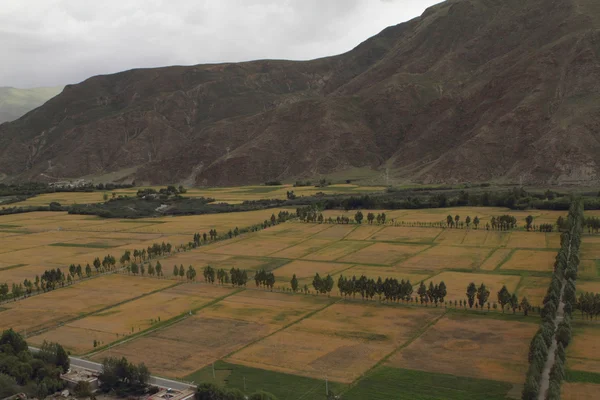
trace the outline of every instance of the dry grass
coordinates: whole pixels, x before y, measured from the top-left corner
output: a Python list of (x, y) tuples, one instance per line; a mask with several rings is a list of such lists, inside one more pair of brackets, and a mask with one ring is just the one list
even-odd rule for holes
[(339, 261), (348, 262), (352, 262), (368, 264), (381, 264), (388, 265), (429, 248), (429, 245), (410, 245), (402, 244), (380, 243), (376, 243), (339, 259)]
[(561, 389), (561, 399), (566, 400), (590, 400), (598, 397), (598, 393), (600, 393), (600, 384), (584, 383), (575, 383), (563, 382)]
[(529, 271), (552, 272), (554, 267), (554, 263), (556, 258), (556, 253), (549, 251), (521, 250), (516, 250), (508, 261), (501, 266), (501, 270), (518, 270)]
[(496, 249), (489, 258), (484, 261), (480, 268), (482, 270), (490, 271), (496, 269), (510, 254), (513, 251), (509, 249)]
[(246, 239), (223, 245), (216, 248), (209, 247), (206, 251), (209, 253), (213, 253), (231, 255), (264, 256), (265, 256), (275, 253), (292, 246), (301, 241), (299, 238), (279, 237), (266, 238), (252, 237)]
[(280, 224), (265, 230), (259, 232), (258, 236), (274, 236), (272, 235), (280, 236), (295, 237), (306, 238), (330, 228), (332, 225), (324, 224), (313, 224), (297, 222), (289, 222), (284, 224)]
[(542, 304), (542, 301), (546, 293), (550, 283), (551, 279), (548, 277), (533, 277), (527, 276), (523, 278), (523, 279), (517, 293), (519, 299), (526, 297), (531, 305), (537, 306)]
[(0, 321), (0, 330), (12, 328), (18, 331), (26, 329), (30, 332), (37, 330), (54, 326), (59, 323), (85, 313), (90, 313), (109, 306), (173, 284), (169, 281), (146, 278), (133, 278), (122, 275), (108, 275), (83, 282), (79, 284), (57, 290), (14, 303), (8, 303), (2, 306), (9, 309), (2, 312), (2, 317)]
[(333, 275), (337, 271), (348, 268), (351, 265), (336, 263), (320, 262), (310, 261), (296, 260), (279, 268), (274, 272), (278, 278), (283, 278), (287, 280), (291, 279), (295, 273), (298, 279), (305, 278), (313, 278), (317, 272), (322, 276), (329, 274)]
[(223, 357), (233, 351), (266, 335), (272, 331), (270, 327), (256, 323), (239, 320), (193, 316), (173, 326), (156, 332), (144, 337), (131, 341), (95, 355), (92, 360), (100, 362), (108, 356), (117, 357), (125, 357), (131, 362), (151, 365), (153, 374), (175, 378), (179, 378), (189, 374)]
[(463, 229), (445, 229), (435, 240), (436, 243), (446, 245), (461, 245), (463, 241), (467, 235), (468, 231)]
[(547, 245), (546, 238), (546, 234), (537, 232), (527, 232), (513, 231), (511, 233), (506, 247), (511, 248), (532, 248), (545, 249)]
[[(573, 339), (568, 349), (568, 360), (572, 357), (582, 359), (592, 360), (600, 362), (600, 340), (598, 340), (600, 330), (594, 326), (582, 326), (573, 330)], [(600, 373), (600, 370), (590, 371), (591, 372), (595, 372)]]
[(450, 246), (444, 246), (438, 245), (418, 254), (399, 264), (399, 267), (414, 270), (437, 270), (454, 268), (455, 269), (474, 269), (480, 266), (487, 257), (490, 252), (489, 248), (462, 247)]
[(277, 257), (294, 259), (299, 258), (319, 250), (335, 242), (331, 240), (317, 239), (309, 239), (297, 245), (283, 250), (276, 253), (272, 254), (273, 257)]
[(324, 261), (333, 261), (348, 255), (350, 253), (354, 252), (363, 248), (370, 245), (370, 242), (350, 241), (340, 241), (332, 243), (333, 244), (303, 257), (303, 259), (311, 260)]
[[(45, 340), (56, 341), (55, 338), (61, 338), (60, 343), (69, 349), (77, 353), (84, 353), (93, 350), (93, 340), (97, 339), (109, 343), (117, 339), (149, 328), (159, 319), (165, 321), (188, 311), (196, 309), (219, 297), (224, 296), (232, 292), (232, 288), (209, 285), (183, 284), (119, 306), (97, 314), (75, 321), (64, 326), (35, 337), (31, 339), (33, 344), (40, 344)], [(97, 338), (91, 333), (103, 334), (103, 338)], [(90, 332), (89, 339), (85, 340), (84, 332)]]
[(408, 339), (439, 314), (440, 310), (408, 309), (394, 308), (372, 305), (336, 304), (328, 308), (231, 356), (228, 361), (253, 367), (319, 378), (326, 375), (329, 379), (344, 382), (351, 382)]
[(376, 233), (385, 228), (380, 225), (360, 225), (356, 229), (346, 236), (346, 239), (351, 240), (367, 240)]
[(578, 294), (579, 293), (585, 292), (600, 293), (600, 282), (598, 281), (588, 281), (578, 280), (576, 286)]
[[(447, 285), (447, 295), (446, 300), (450, 301), (466, 299), (466, 290), (469, 283), (473, 282), (478, 286), (483, 282), (490, 291), (489, 303), (497, 302), (497, 292), (505, 285), (511, 294), (519, 283), (521, 277), (517, 276), (505, 275), (479, 274), (475, 273), (449, 272), (443, 272), (438, 275), (434, 276), (431, 280), (434, 284), (438, 284), (442, 281)], [(429, 280), (424, 283), (429, 286)]]
[(275, 328), (288, 324), (300, 318), (307, 313), (317, 309), (326, 304), (329, 300), (323, 296), (319, 297), (310, 296), (285, 294), (265, 291), (245, 291), (229, 297), (200, 311), (198, 315), (216, 318), (226, 318), (258, 323), (271, 326)]
[(527, 350), (532, 337), (538, 328), (537, 324), (481, 318), (459, 314), (452, 314), (444, 317), (417, 339), (389, 360), (391, 366), (477, 378), (507, 381), (516, 384), (521, 384), (528, 366)]
[(397, 227), (385, 227), (367, 239), (371, 240), (388, 241), (393, 241), (415, 243), (429, 243), (433, 242), (434, 238), (442, 232), (442, 229), (432, 228), (419, 228)]
[(315, 234), (313, 238), (321, 239), (325, 239), (338, 240), (342, 239), (355, 229), (357, 225), (329, 225), (329, 228)]

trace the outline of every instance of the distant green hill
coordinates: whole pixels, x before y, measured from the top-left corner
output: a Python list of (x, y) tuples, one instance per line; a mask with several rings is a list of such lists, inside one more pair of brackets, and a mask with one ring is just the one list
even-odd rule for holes
[(0, 87), (0, 123), (16, 120), (28, 112), (40, 106), (50, 99), (58, 94), (62, 91), (63, 86), (58, 87), (46, 87), (27, 89), (20, 89), (9, 87)]

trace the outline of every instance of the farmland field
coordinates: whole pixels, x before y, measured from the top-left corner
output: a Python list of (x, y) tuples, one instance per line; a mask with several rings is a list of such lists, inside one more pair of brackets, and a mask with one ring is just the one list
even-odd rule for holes
[(83, 282), (79, 284), (57, 290), (22, 301), (2, 305), (8, 310), (3, 311), (0, 320), (0, 329), (12, 328), (19, 331), (26, 330), (31, 332), (56, 325), (75, 318), (83, 314), (90, 313), (145, 294), (168, 287), (174, 283), (170, 281), (146, 278), (132, 279), (122, 275), (109, 275)]
[[(527, 366), (527, 349), (539, 323), (539, 317), (492, 307), (502, 286), (539, 306), (548, 286), (559, 241), (560, 234), (523, 231), (525, 212), (491, 208), (455, 208), (447, 209), (386, 211), (387, 224), (322, 224), (291, 221), (262, 230), (160, 257), (165, 275), (162, 279), (114, 274), (75, 281), (74, 285), (15, 302), (2, 303), (0, 328), (12, 327), (28, 335), (33, 346), (46, 340), (58, 341), (73, 353), (98, 362), (109, 355), (147, 363), (155, 375), (221, 383), (230, 387), (269, 390), (286, 399), (323, 398), (325, 376), (331, 388), (348, 399), (397, 399), (399, 384), (406, 398), (480, 398), (501, 399), (518, 396)], [(40, 276), (45, 269), (59, 267), (66, 272), (71, 263), (87, 264), (110, 253), (118, 259), (124, 252), (165, 241), (174, 245), (191, 242), (193, 233), (215, 229), (221, 234), (262, 222), (279, 209), (242, 213), (161, 218), (126, 221), (48, 212), (1, 216), (0, 282), (14, 283)], [(367, 300), (360, 293), (342, 298), (337, 286), (338, 277), (409, 280), (413, 288), (410, 300), (380, 300), (380, 293)], [(600, 369), (600, 350), (596, 348), (597, 328), (583, 325), (574, 332), (574, 343), (568, 350), (568, 366), (573, 371)], [(250, 279), (245, 287), (194, 282), (172, 276), (172, 265), (194, 266), (201, 282), (203, 267), (247, 270)], [(582, 268), (588, 278), (577, 281), (578, 290), (600, 291), (597, 266), (600, 255), (600, 239), (584, 237)], [(281, 188), (248, 187), (189, 191), (234, 201), (273, 194), (279, 196)], [(490, 293), (484, 310), (455, 306), (454, 301), (465, 300), (468, 283), (485, 284)], [(443, 281), (448, 290), (438, 307), (421, 305), (416, 299), (420, 282), (438, 284)], [(481, 218), (479, 228), (424, 227), (425, 223), (445, 223), (447, 214)], [(506, 214), (517, 215), (518, 230), (501, 232), (484, 229), (491, 217)], [(276, 276), (273, 290), (255, 287), (254, 272), (263, 268)], [(317, 295), (312, 285), (315, 274), (335, 280), (331, 293)], [(562, 212), (534, 211), (535, 223), (554, 222)], [(352, 218), (356, 211), (325, 210), (325, 218), (343, 215)], [(296, 274), (301, 292), (305, 284), (309, 292), (292, 294), (290, 280)], [(565, 393), (585, 390), (578, 387), (564, 386)], [(286, 381), (286, 388), (273, 384), (272, 380)], [(217, 368), (213, 379), (211, 363)]]
[[(443, 318), (424, 334), (389, 360), (389, 366), (435, 372), (481, 379), (498, 380), (514, 383), (521, 383), (528, 367), (527, 350), (532, 337), (538, 329), (538, 324), (487, 319), (485, 321), (476, 316), (450, 315)], [(475, 359), (472, 354), (478, 354)]]
[[(152, 363), (157, 374), (173, 377), (182, 377), (225, 356), (233, 351), (265, 336), (311, 312), (327, 305), (329, 301), (325, 299), (264, 292), (250, 292), (246, 291), (226, 298), (199, 311), (194, 315), (171, 327), (163, 329), (144, 337), (113, 348), (111, 354), (123, 356), (136, 362)], [(96, 355), (92, 359), (101, 360), (107, 352)]]

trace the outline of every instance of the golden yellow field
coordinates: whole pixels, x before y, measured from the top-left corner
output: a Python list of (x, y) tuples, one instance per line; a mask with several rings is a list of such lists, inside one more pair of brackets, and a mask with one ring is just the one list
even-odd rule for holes
[(210, 253), (233, 255), (262, 256), (266, 256), (292, 246), (300, 242), (301, 239), (285, 237), (273, 237), (268, 240), (258, 237), (253, 237), (244, 240), (240, 240), (232, 243), (223, 245), (216, 248), (207, 250)]
[(3, 311), (0, 320), (0, 330), (12, 328), (18, 331), (26, 330), (30, 333), (45, 328), (51, 327), (69, 320), (86, 313), (90, 313), (168, 286), (174, 283), (170, 281), (146, 278), (133, 279), (124, 275), (108, 275), (83, 282), (72, 286), (59, 289), (21, 301), (2, 305), (8, 310)]
[(508, 242), (506, 246), (510, 248), (531, 248), (542, 249), (546, 248), (547, 244), (546, 239), (546, 234), (541, 233), (529, 232), (525, 232), (513, 231), (510, 235)]
[(93, 339), (100, 340), (107, 344), (115, 340), (146, 329), (159, 321), (166, 321), (171, 318), (196, 309), (218, 298), (231, 294), (233, 290), (230, 286), (222, 287), (215, 285), (182, 284), (144, 297), (70, 323), (29, 339), (35, 345), (39, 345), (45, 340), (59, 342), (68, 349), (78, 354), (86, 353), (93, 350)]
[[(247, 291), (229, 297), (216, 304), (205, 309), (177, 324), (136, 340), (114, 347), (110, 351), (111, 356), (125, 356), (129, 360), (135, 362), (144, 362), (148, 365), (153, 365), (153, 373), (170, 377), (182, 377), (217, 360), (238, 349), (273, 332), (277, 329), (304, 316), (309, 312), (325, 306), (328, 301), (324, 298), (319, 298), (263, 292), (253, 292)], [(92, 360), (101, 360), (108, 355), (109, 350), (95, 355)]]
[(313, 235), (313, 238), (321, 239), (325, 239), (338, 240), (342, 239), (358, 227), (355, 225), (329, 225), (329, 227)]
[(361, 241), (339, 241), (317, 251), (302, 257), (302, 259), (310, 260), (325, 261), (333, 261), (341, 258), (348, 255), (348, 254), (359, 250), (370, 245), (372, 243)]
[[(527, 347), (538, 326), (534, 317), (531, 323), (511, 321), (511, 310), (503, 320), (469, 311), (404, 304), (379, 304), (377, 294), (373, 300), (342, 299), (335, 283), (331, 295), (316, 295), (312, 283), (315, 274), (332, 275), (336, 284), (339, 276), (410, 280), (416, 293), (419, 282), (446, 282), (448, 302), (464, 300), (468, 283), (485, 284), (491, 292), (489, 302), (495, 303), (502, 284), (537, 307), (546, 293), (560, 235), (519, 231), (499, 232), (484, 229), (491, 217), (506, 214), (517, 215), (520, 230), (528, 213), (497, 208), (458, 208), (446, 209), (385, 211), (389, 224), (336, 225), (290, 222), (160, 258), (166, 279), (136, 277), (119, 274), (91, 279), (60, 290), (0, 306), (0, 329), (11, 327), (23, 332), (27, 329), (31, 343), (38, 346), (43, 340), (58, 341), (75, 354), (89, 354), (94, 361), (109, 356), (125, 356), (131, 361), (149, 363), (154, 374), (181, 378), (219, 359), (247, 366), (323, 379), (324, 374), (332, 380), (348, 384), (382, 361), (397, 367), (519, 383), (525, 375)], [(145, 219), (129, 221), (45, 212), (1, 217), (0, 283), (20, 282), (42, 274), (45, 269), (59, 267), (66, 272), (70, 263), (85, 265), (110, 253), (118, 259), (125, 250), (144, 248), (158, 242), (168, 242), (175, 246), (192, 241), (193, 235), (215, 229), (221, 233), (259, 223), (278, 213), (279, 209), (242, 213)], [(203, 282), (202, 270), (207, 264), (217, 269), (239, 268), (248, 271), (247, 289), (190, 282), (171, 276), (173, 265), (194, 266), (198, 273), (196, 281)], [(600, 369), (600, 358), (594, 354), (593, 332), (577, 331), (573, 347), (569, 349), (569, 365), (576, 368)], [(600, 240), (585, 236), (578, 290), (600, 291), (600, 283), (582, 278), (597, 277), (597, 261), (600, 257)], [(258, 187), (190, 190), (190, 195), (212, 194), (234, 200), (268, 194), (279, 195), (282, 188)], [(464, 229), (399, 226), (403, 223), (444, 222), (448, 214), (481, 218), (479, 229)], [(255, 288), (253, 272), (264, 267), (276, 276), (275, 292)], [(535, 223), (554, 222), (561, 212), (534, 212)], [(306, 283), (311, 294), (289, 293), (290, 280), (295, 273), (302, 289)], [(356, 211), (324, 211), (325, 218), (343, 215), (353, 218)], [(194, 310), (192, 314), (168, 327), (161, 323)], [(111, 349), (94, 354), (94, 339), (102, 346), (114, 343)]]
[(335, 242), (331, 240), (317, 239), (309, 239), (296, 245), (282, 250), (278, 252), (272, 254), (273, 257), (284, 258), (296, 259), (309, 254), (317, 251)]
[(392, 357), (388, 362), (391, 366), (477, 378), (507, 381), (520, 385), (528, 367), (527, 352), (530, 341), (538, 328), (538, 324), (489, 319), (482, 320), (475, 316), (450, 314), (440, 320), (417, 339)]
[(394, 263), (425, 250), (430, 247), (427, 245), (413, 245), (403, 244), (381, 243), (377, 243), (345, 256), (339, 259), (339, 261), (352, 263), (353, 262), (367, 264), (382, 264), (386, 265)]
[(540, 306), (550, 284), (551, 279), (548, 277), (540, 277), (526, 276), (523, 277), (517, 293), (520, 299), (526, 297), (531, 305), (536, 306)]
[(490, 271), (494, 270), (510, 255), (513, 250), (507, 249), (502, 249), (502, 248), (494, 251), (489, 258), (486, 259), (480, 267), (480, 269), (486, 271)]
[[(600, 329), (594, 325), (589, 326), (582, 325), (573, 328), (573, 339), (568, 348), (567, 356), (569, 367), (573, 369), (578, 369), (585, 367), (584, 371), (591, 372), (600, 373), (600, 341), (598, 340)], [(593, 369), (588, 368), (593, 367)]]
[(410, 242), (424, 242), (428, 243), (433, 241), (437, 236), (443, 232), (443, 229), (433, 228), (419, 228), (397, 227), (386, 227), (369, 237), (369, 240), (387, 241)]
[(451, 246), (445, 246), (439, 245), (433, 247), (418, 254), (399, 264), (399, 268), (418, 270), (422, 269), (427, 270), (436, 270), (453, 268), (458, 269), (477, 269), (493, 249), (487, 248), (465, 247)]
[(407, 340), (416, 332), (441, 313), (441, 310), (425, 309), (398, 309), (375, 305), (351, 304), (335, 304), (307, 319), (301, 321), (293, 326), (264, 339), (232, 355), (228, 361), (253, 367), (319, 378), (326, 375), (329, 379), (344, 382), (351, 382), (375, 364), (379, 360)]
[(523, 270), (547, 272), (552, 272), (554, 269), (554, 264), (557, 253), (550, 251), (520, 250), (516, 250), (508, 260), (501, 267), (502, 270)]
[(581, 400), (594, 399), (598, 398), (598, 393), (600, 393), (600, 384), (584, 383), (577, 383), (563, 382), (561, 389), (561, 399), (566, 400)]

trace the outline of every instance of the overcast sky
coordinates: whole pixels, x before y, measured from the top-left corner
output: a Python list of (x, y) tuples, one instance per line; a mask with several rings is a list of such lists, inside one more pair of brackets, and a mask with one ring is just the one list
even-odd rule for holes
[(111, 73), (133, 68), (238, 61), (267, 58), (302, 60), (337, 54), (350, 50), (364, 40), (385, 28), (413, 18), (421, 14), (424, 9), (442, 0), (0, 0), (0, 86), (28, 87), (60, 85), (79, 82), (93, 75)]

